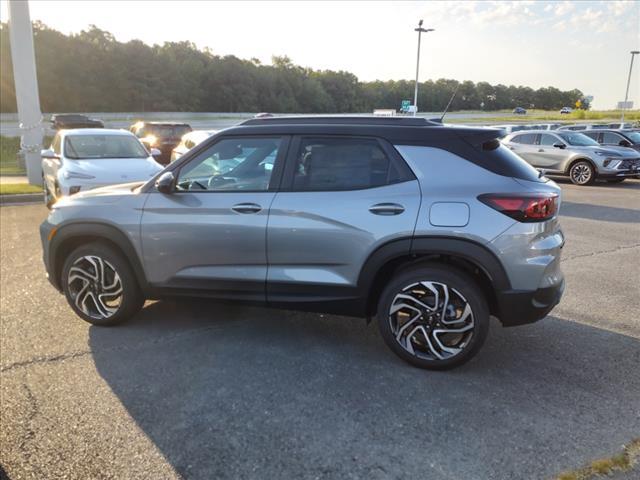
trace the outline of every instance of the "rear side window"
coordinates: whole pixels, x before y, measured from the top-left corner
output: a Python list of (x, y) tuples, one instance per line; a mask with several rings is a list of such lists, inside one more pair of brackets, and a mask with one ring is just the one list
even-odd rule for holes
[(483, 152), (484, 160), (481, 164), (491, 171), (506, 176), (531, 181), (547, 181), (542, 178), (537, 170), (520, 157), (503, 145), (493, 150)]
[(598, 138), (599, 132), (587, 131), (585, 131), (584, 134), (588, 136), (594, 140), (598, 141)]
[(535, 143), (536, 134), (530, 133), (528, 134), (524, 134), (516, 135), (511, 141), (515, 143), (525, 144), (529, 144), (531, 145)]
[(353, 190), (371, 188), (398, 182), (403, 180), (402, 176), (376, 139), (356, 138), (302, 138), (296, 158), (296, 163), (293, 178), (293, 189), (299, 191), (330, 191)]

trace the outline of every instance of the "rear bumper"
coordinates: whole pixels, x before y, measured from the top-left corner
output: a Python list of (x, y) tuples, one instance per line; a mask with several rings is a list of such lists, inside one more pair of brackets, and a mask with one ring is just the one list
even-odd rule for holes
[(565, 283), (563, 279), (559, 284), (552, 286), (538, 289), (533, 291), (516, 291), (512, 290), (499, 293), (497, 299), (498, 303), (499, 317), (504, 327), (522, 325), (535, 322), (543, 318), (559, 303), (565, 288)]

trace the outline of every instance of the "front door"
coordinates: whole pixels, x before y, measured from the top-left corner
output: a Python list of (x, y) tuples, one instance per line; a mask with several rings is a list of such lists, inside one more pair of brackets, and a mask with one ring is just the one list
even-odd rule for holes
[(567, 155), (566, 150), (558, 147), (554, 147), (554, 144), (564, 143), (554, 135), (542, 133), (539, 138), (538, 145), (535, 146), (537, 151), (533, 153), (535, 160), (534, 166), (550, 170), (561, 171), (563, 170), (563, 163)]
[(266, 229), (269, 209), (275, 195), (274, 186), (288, 141), (287, 137), (269, 136), (223, 137), (197, 155), (174, 172), (177, 178), (175, 191), (171, 194), (150, 193), (143, 212), (141, 231), (144, 264), (148, 279), (153, 286), (193, 290), (213, 296), (233, 297), (264, 301), (267, 264), (266, 253)]

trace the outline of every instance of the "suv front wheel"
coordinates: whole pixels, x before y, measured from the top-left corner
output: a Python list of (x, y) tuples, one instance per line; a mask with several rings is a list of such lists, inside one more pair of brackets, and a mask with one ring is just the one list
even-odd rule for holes
[(144, 298), (131, 267), (121, 254), (105, 243), (97, 242), (92, 242), (77, 248), (67, 257), (62, 270), (62, 285), (67, 301), (74, 311), (84, 320), (95, 325), (106, 326), (114, 325), (127, 320), (137, 313), (141, 308), (144, 302)]
[(577, 162), (570, 167), (569, 174), (570, 178), (573, 183), (580, 186), (587, 185), (594, 183), (596, 175), (593, 166), (587, 161), (582, 160)]
[(415, 267), (402, 271), (394, 277), (384, 290), (379, 301), (377, 316), (380, 331), (387, 345), (400, 357), (411, 364), (421, 368), (438, 370), (452, 368), (468, 361), (476, 354), (484, 342), (488, 333), (489, 321), (489, 310), (482, 291), (470, 277), (456, 269), (438, 265), (425, 265)]

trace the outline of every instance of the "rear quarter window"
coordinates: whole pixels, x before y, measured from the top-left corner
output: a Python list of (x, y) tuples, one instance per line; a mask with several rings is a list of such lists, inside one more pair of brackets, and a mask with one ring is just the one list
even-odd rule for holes
[(479, 162), (473, 162), (497, 174), (529, 181), (537, 181), (544, 182), (546, 180), (540, 176), (538, 170), (533, 167), (523, 159), (506, 147), (500, 144), (495, 149), (489, 149), (483, 148), (482, 153), (483, 159)]

